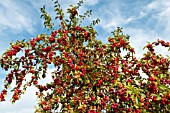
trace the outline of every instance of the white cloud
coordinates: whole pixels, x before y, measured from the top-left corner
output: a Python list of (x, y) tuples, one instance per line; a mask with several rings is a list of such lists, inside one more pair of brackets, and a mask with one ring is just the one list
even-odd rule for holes
[(10, 0), (6, 0), (5, 2), (0, 2), (1, 9), (0, 10), (1, 15), (2, 15), (0, 19), (0, 24), (1, 28), (0, 33), (4, 33), (1, 31), (3, 31), (7, 29), (11, 29), (14, 33), (22, 32), (21, 31), (25, 30), (30, 33), (32, 33), (34, 31), (34, 27), (32, 26), (36, 25), (37, 21), (36, 19), (35, 21), (35, 17), (34, 17), (36, 13), (35, 14), (34, 9), (31, 9), (31, 7), (23, 2), (18, 2)]
[[(121, 7), (122, 8), (123, 8), (119, 2), (115, 2), (114, 0), (114, 5), (111, 1), (111, 3), (107, 5), (103, 5), (98, 11), (95, 15), (95, 16), (99, 16), (101, 23), (99, 24), (105, 31), (105, 32), (109, 33), (117, 28), (118, 26), (123, 27), (124, 34), (127, 34), (131, 36), (130, 41), (131, 44), (135, 49), (137, 57), (142, 57), (143, 53), (144, 53), (147, 51), (142, 49), (147, 43), (148, 42), (153, 42), (158, 40), (156, 39), (161, 39), (167, 41), (169, 41), (170, 25), (170, 15), (169, 17), (170, 11), (170, 2), (166, 2), (166, 0), (165, 1), (160, 3), (160, 2), (161, 1), (157, 0), (150, 3), (142, 8), (135, 8), (137, 13), (136, 15), (130, 14), (132, 15), (122, 15), (127, 13), (122, 13)], [(163, 48), (157, 47), (156, 50), (157, 53), (166, 54), (168, 54), (167, 50), (166, 50)], [(152, 20), (153, 18), (157, 22), (150, 26), (148, 26)], [(135, 23), (140, 23), (142, 18), (146, 18), (141, 24), (135, 25)], [(162, 29), (158, 28), (161, 26)], [(146, 17), (148, 16), (152, 18), (150, 18)], [(153, 25), (155, 27), (152, 29)], [(129, 26), (129, 25), (133, 25), (134, 26)], [(155, 10), (157, 11), (153, 11), (154, 10)], [(114, 10), (113, 8), (114, 6)]]
[(155, 12), (151, 15), (151, 19), (155, 19), (156, 21), (155, 26), (154, 24), (155, 29), (154, 27), (155, 32), (159, 32), (162, 36), (165, 39), (169, 39), (170, 27), (170, 15), (169, 17), (170, 11), (170, 1), (164, 0), (160, 2), (159, 0), (156, 0), (152, 2), (146, 6), (146, 10), (149, 14), (149, 12)]
[[(107, 32), (109, 29), (109, 32), (112, 28), (112, 31), (114, 27), (121, 26), (127, 24), (133, 20), (132, 17), (126, 18), (124, 18), (121, 14), (120, 10), (117, 6), (109, 4), (108, 6), (105, 6), (99, 9), (99, 11), (97, 15), (94, 16), (97, 16), (98, 14), (99, 17), (101, 21), (100, 25), (103, 26), (104, 29), (107, 29)], [(117, 7), (113, 10), (110, 10), (112, 6), (113, 8), (114, 6)], [(103, 15), (99, 16), (101, 14)], [(105, 13), (103, 14), (101, 13)]]
[(102, 7), (98, 8), (97, 12), (95, 12), (94, 16), (100, 18), (101, 21), (99, 25), (103, 28), (105, 29), (105, 31), (109, 33), (114, 30), (119, 26), (119, 27), (123, 27), (132, 23), (140, 19), (145, 16), (146, 16), (146, 13), (144, 12), (140, 9), (136, 12), (140, 12), (135, 15), (131, 14), (132, 15), (126, 15), (126, 13), (121, 9), (124, 9), (123, 5), (126, 5), (122, 2), (116, 1), (111, 1), (111, 2), (101, 6)]
[(90, 1), (92, 0), (88, 0), (84, 2), (86, 3), (86, 4), (90, 6), (92, 5), (96, 5), (99, 1), (100, 0), (96, 0)]
[[(2, 78), (0, 78), (0, 83), (4, 83), (4, 79)], [(4, 86), (2, 85), (0, 85), (0, 90), (4, 88)]]
[(22, 98), (13, 105), (12, 104), (9, 100), (10, 100), (11, 96), (11, 92), (10, 94), (9, 92), (10, 96), (8, 96), (6, 101), (4, 102), (0, 102), (0, 111), (3, 113), (33, 113), (34, 111), (34, 106), (35, 106), (37, 102), (36, 103), (36, 98), (35, 94), (36, 88), (32, 87), (30, 88), (28, 88), (25, 94), (20, 97)]
[[(3, 113), (33, 113), (35, 109), (34, 110), (34, 106), (36, 106), (38, 101), (36, 96), (35, 94), (37, 90), (35, 87), (31, 86), (32, 87), (28, 87), (25, 93), (26, 94), (21, 95), (21, 96), (20, 100), (16, 101), (16, 102), (13, 106), (11, 102), (10, 103), (11, 96), (12, 98), (12, 93), (9, 91), (5, 102), (0, 102), (0, 111)], [(47, 83), (50, 83), (52, 80), (51, 76), (51, 72), (52, 72), (56, 69), (48, 69), (47, 71), (46, 78), (39, 81), (39, 84), (44, 85)], [(30, 79), (32, 75), (31, 74), (27, 74), (29, 75), (26, 75), (26, 80), (30, 80)], [(13, 82), (10, 89), (14, 87), (15, 87), (15, 83)], [(2, 82), (1, 81), (3, 81), (1, 78), (0, 80), (0, 83), (4, 83)]]
[[(161, 39), (159, 34), (158, 36), (155, 32), (151, 31), (149, 31), (142, 29), (135, 29), (131, 28), (128, 28), (124, 29), (124, 31), (125, 33), (130, 35), (130, 42), (131, 46), (135, 48), (135, 50), (137, 58), (142, 57), (145, 52), (146, 54), (147, 49), (143, 50), (143, 47), (147, 45), (147, 42), (151, 42), (150, 43), (157, 41), (159, 39), (165, 40), (162, 37)], [(160, 46), (156, 46), (158, 47), (155, 47), (155, 51), (157, 54), (161, 54), (165, 57), (166, 55), (170, 55), (170, 52), (168, 52), (168, 49), (164, 47)]]
[(146, 30), (140, 29), (139, 29), (128, 28), (124, 29), (124, 32), (129, 35), (130, 35), (130, 42), (131, 46), (135, 48), (136, 56), (139, 57), (139, 56), (141, 57), (145, 51), (147, 50), (143, 51), (143, 47), (147, 44), (147, 42), (157, 41), (153, 38), (156, 37), (152, 34), (150, 33), (149, 35), (149, 32), (144, 31)]
[[(71, 0), (66, 2), (64, 1), (59, 1), (59, 3), (61, 3), (62, 5), (66, 5), (64, 4), (69, 5), (71, 4), (75, 5), (80, 1), (78, 0)], [(83, 5), (87, 5), (90, 6), (95, 5), (100, 1), (98, 0), (92, 0), (94, 1), (89, 0), (85, 0)]]

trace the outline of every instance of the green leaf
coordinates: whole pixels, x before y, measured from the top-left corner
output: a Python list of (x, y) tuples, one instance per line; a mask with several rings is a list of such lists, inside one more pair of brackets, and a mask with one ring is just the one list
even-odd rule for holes
[(67, 111), (69, 109), (65, 108), (64, 107), (63, 111)]
[(146, 109), (142, 108), (142, 113), (146, 113)]
[(156, 96), (156, 94), (151, 94), (151, 96)]
[(128, 90), (127, 93), (131, 95), (133, 92), (134, 91)]
[(158, 94), (156, 100), (161, 100), (160, 94), (159, 96)]
[(163, 85), (160, 85), (159, 88), (164, 91), (165, 89), (166, 91), (167, 87)]
[(146, 96), (146, 95), (142, 93), (141, 94), (141, 95), (144, 99)]
[(108, 104), (106, 107), (106, 109), (110, 109), (111, 108), (111, 104)]
[(139, 100), (137, 96), (136, 99), (136, 104), (139, 105)]

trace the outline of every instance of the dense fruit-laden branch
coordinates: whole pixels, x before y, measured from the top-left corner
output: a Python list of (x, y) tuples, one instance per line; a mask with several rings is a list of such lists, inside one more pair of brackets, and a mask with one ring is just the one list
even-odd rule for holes
[[(91, 10), (83, 14), (85, 15), (78, 15), (78, 8), (82, 5), (83, 1), (79, 1), (78, 6), (72, 6), (68, 9), (69, 19), (66, 19), (58, 1), (55, 1), (56, 18), (61, 22), (58, 29), (54, 30), (51, 17), (47, 13), (44, 6), (41, 10), (42, 16), (45, 20), (44, 25), (48, 27), (52, 31), (50, 35), (44, 34), (39, 35), (35, 38), (33, 38), (28, 41), (22, 40), (15, 43), (11, 43), (11, 47), (3, 54), (0, 60), (1, 67), (5, 70), (9, 72), (6, 77), (4, 88), (0, 95), (0, 100), (4, 102), (8, 89), (12, 82), (16, 81), (16, 87), (13, 88), (13, 93), (12, 102), (18, 101), (20, 97), (29, 86), (34, 85), (38, 90), (36, 94), (40, 101), (39, 102), (35, 112), (40, 113), (50, 113), (60, 110), (62, 112), (78, 112), (86, 113), (84, 112), (93, 113), (100, 112), (104, 110), (107, 112), (132, 112), (136, 113), (145, 112), (169, 112), (170, 106), (170, 76), (169, 69), (170, 59), (157, 54), (154, 51), (154, 47), (160, 45), (170, 49), (170, 42), (165, 42), (162, 40), (147, 44), (144, 48), (148, 48), (148, 52), (140, 59), (135, 58), (135, 51), (133, 47), (131, 47), (129, 40), (129, 36), (124, 35), (121, 28), (118, 27), (113, 33), (113, 36), (108, 38), (108, 43), (104, 44), (96, 39), (97, 32), (92, 27), (100, 21), (98, 19), (92, 22), (92, 24), (88, 26), (81, 26), (81, 22), (86, 17), (91, 15)], [(40, 80), (45, 78), (50, 75), (53, 81), (44, 85), (39, 84)], [(56, 69), (51, 74), (47, 72), (49, 65), (53, 65)], [(149, 77), (144, 78), (140, 72), (141, 71)], [(17, 53), (23, 53), (20, 57)], [(127, 53), (122, 56), (122, 52)], [(25, 79), (30, 77), (30, 80)]]

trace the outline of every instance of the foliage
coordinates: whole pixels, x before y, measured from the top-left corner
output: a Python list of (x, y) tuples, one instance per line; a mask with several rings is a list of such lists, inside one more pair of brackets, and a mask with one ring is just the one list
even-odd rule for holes
[[(83, 20), (91, 15), (92, 11), (88, 11), (83, 15), (79, 15), (78, 12), (79, 7), (83, 4), (83, 0), (82, 0), (75, 6), (70, 5), (67, 14), (69, 14), (69, 19), (66, 18), (62, 9), (57, 1), (55, 1), (55, 8), (56, 16), (55, 18), (60, 20), (60, 24), (58, 29), (54, 31), (52, 20), (49, 14), (45, 10), (45, 6), (41, 8), (42, 16), (40, 17), (44, 18), (44, 26), (49, 28), (52, 31), (50, 35), (45, 34), (37, 35), (37, 37), (29, 40), (29, 41), (22, 40), (15, 43), (11, 43), (11, 47), (3, 54), (0, 63), (2, 68), (9, 72), (6, 77), (5, 81), (4, 88), (0, 95), (0, 100), (5, 102), (5, 96), (9, 87), (14, 80), (16, 81), (16, 87), (12, 89), (13, 94), (12, 101), (13, 103), (20, 98), (21, 94), (24, 94), (25, 90), (30, 86), (33, 85), (38, 88), (38, 92), (35, 93), (39, 99), (38, 105), (36, 108), (35, 112), (40, 113), (45, 113), (56, 112), (61, 103), (61, 107), (60, 111), (64, 112), (95, 113), (104, 111), (109, 112), (132, 112), (136, 113), (145, 112), (153, 112), (157, 113), (165, 112), (169, 112), (170, 106), (170, 81), (169, 70), (170, 58), (166, 58), (159, 54), (155, 53), (154, 47), (160, 45), (170, 49), (170, 42), (164, 42), (162, 39), (152, 43), (148, 43), (143, 49), (147, 48), (148, 50), (141, 59), (136, 59), (134, 48), (130, 46), (129, 36), (124, 35), (121, 28), (118, 27), (113, 33), (113, 36), (108, 38), (108, 43), (104, 44), (96, 39), (97, 32), (95, 31), (94, 27), (99, 21), (99, 19), (95, 20), (88, 26), (82, 26), (81, 24)], [(39, 84), (39, 80), (43, 79), (47, 76), (52, 76), (53, 81), (43, 86)], [(51, 75), (47, 75), (47, 70), (50, 64), (51, 65), (55, 66), (56, 70)], [(144, 78), (140, 72), (140, 70), (148, 76), (148, 78)], [(28, 74), (32, 74), (30, 82), (26, 78)], [(22, 52), (25, 55), (18, 57), (17, 55)], [(122, 56), (122, 52), (127, 53)], [(25, 85), (23, 81), (27, 81)]]

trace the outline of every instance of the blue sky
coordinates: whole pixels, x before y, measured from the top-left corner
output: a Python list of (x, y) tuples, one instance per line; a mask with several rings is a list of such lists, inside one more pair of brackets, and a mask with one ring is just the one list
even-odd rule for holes
[[(111, 36), (111, 31), (115, 30), (118, 26), (123, 28), (124, 34), (127, 34), (131, 36), (130, 40), (131, 44), (135, 49), (137, 57), (140, 57), (144, 53), (142, 49), (147, 41), (152, 42), (157, 40), (158, 38), (166, 41), (170, 41), (170, 1), (168, 0), (107, 0), (86, 0), (85, 4), (81, 7), (80, 12), (81, 13), (91, 9), (93, 10), (93, 14), (91, 18), (84, 23), (85, 24), (89, 23), (93, 19), (99, 18), (102, 21), (95, 27), (98, 32), (98, 39), (102, 40), (103, 42), (107, 42), (108, 36)], [(43, 22), (40, 18), (40, 13), (39, 9), (44, 5), (46, 5), (49, 12), (54, 16), (52, 0), (5, 0), (4, 2), (0, 2), (0, 15), (1, 13), (0, 22), (0, 56), (9, 46), (9, 42), (24, 39), (29, 39), (43, 33), (48, 32), (43, 26)], [(36, 105), (36, 98), (34, 95), (35, 88), (30, 87), (24, 96), (23, 94), (22, 99), (14, 105), (10, 104), (10, 99), (11, 93), (7, 98), (7, 102), (0, 103), (0, 112), (5, 113), (33, 113), (34, 109), (33, 105)], [(75, 4), (79, 0), (58, 0), (61, 4), (65, 11), (69, 4)], [(157, 47), (156, 51), (164, 55), (166, 54), (170, 55), (170, 53), (165, 49), (161, 47)], [(2, 88), (3, 80), (5, 76), (5, 72), (0, 69), (0, 89)], [(55, 22), (57, 26), (57, 22), (55, 21)]]

